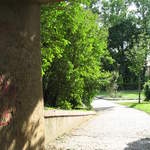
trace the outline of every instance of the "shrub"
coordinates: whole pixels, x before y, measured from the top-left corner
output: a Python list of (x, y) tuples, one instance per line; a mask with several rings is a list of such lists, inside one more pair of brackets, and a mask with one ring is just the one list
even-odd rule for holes
[(62, 99), (57, 102), (57, 107), (62, 109), (69, 110), (73, 107), (72, 106), (71, 103), (66, 100), (62, 100)]
[(45, 103), (46, 102), (52, 107), (57, 107), (65, 109), (73, 109), (80, 108), (84, 105), (90, 107), (92, 100), (96, 93), (97, 89), (99, 89), (100, 83), (99, 85), (102, 70), (104, 73), (101, 62), (101, 57), (104, 57), (105, 55), (109, 56), (107, 49), (107, 37), (108, 31), (103, 27), (99, 28), (98, 16), (91, 11), (82, 7), (80, 3), (76, 2), (69, 3), (63, 2), (55, 5), (59, 8), (63, 9), (54, 9), (57, 7), (48, 5), (41, 8), (41, 37), (42, 59), (43, 90)]
[(146, 101), (150, 100), (150, 80), (148, 81), (144, 84), (144, 92), (146, 99), (144, 100), (148, 100)]

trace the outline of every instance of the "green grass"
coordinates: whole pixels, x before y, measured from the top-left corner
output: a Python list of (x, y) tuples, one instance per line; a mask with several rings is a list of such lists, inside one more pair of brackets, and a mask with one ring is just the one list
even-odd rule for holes
[(59, 110), (72, 111), (85, 111), (86, 112), (94, 110), (93, 111), (95, 110), (93, 109), (70, 109), (72, 110), (63, 109), (54, 107), (50, 107), (46, 106), (45, 105), (44, 110)]
[(150, 102), (143, 102), (139, 104), (140, 103), (134, 102), (121, 102), (123, 103), (118, 103), (120, 104), (128, 107), (137, 109), (145, 112), (150, 114)]
[(52, 107), (45, 106), (44, 109), (45, 110), (56, 110), (56, 108)]
[[(118, 91), (116, 95), (116, 98), (129, 99), (138, 99), (138, 91), (136, 90), (126, 90), (122, 91)], [(109, 93), (105, 91), (101, 91), (99, 95), (105, 97), (111, 97)], [(141, 94), (141, 99), (144, 99), (145, 97), (143, 91)], [(113, 95), (115, 94), (113, 93), (112, 93)]]

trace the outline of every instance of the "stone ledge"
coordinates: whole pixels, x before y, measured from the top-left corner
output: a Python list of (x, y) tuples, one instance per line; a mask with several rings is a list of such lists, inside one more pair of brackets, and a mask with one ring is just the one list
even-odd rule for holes
[(83, 123), (91, 118), (95, 115), (96, 115), (96, 112), (92, 111), (85, 111), (75, 110), (71, 111), (63, 110), (45, 110), (45, 140), (46, 147), (53, 141), (60, 136), (61, 136), (66, 133), (70, 132), (73, 128), (76, 128)]
[(45, 118), (49, 118), (60, 117), (72, 117), (83, 116), (96, 115), (96, 112), (94, 111), (88, 111), (74, 110), (45, 110), (44, 115)]

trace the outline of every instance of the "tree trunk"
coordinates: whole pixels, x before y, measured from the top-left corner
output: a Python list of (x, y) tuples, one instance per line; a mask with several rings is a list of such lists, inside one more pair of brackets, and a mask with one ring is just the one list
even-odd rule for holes
[(141, 78), (139, 74), (138, 83), (138, 90), (139, 96), (138, 103), (141, 103)]

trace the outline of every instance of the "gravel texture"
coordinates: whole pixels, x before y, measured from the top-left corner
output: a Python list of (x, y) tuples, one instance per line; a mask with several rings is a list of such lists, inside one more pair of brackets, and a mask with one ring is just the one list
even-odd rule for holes
[(97, 116), (93, 118), (78, 128), (74, 130), (69, 134), (63, 136), (59, 138), (54, 142), (47, 147), (47, 150), (150, 150), (150, 115), (149, 115), (145, 113), (134, 109), (119, 105), (109, 101), (97, 99), (95, 99), (94, 103), (93, 101), (93, 106), (97, 112)]

